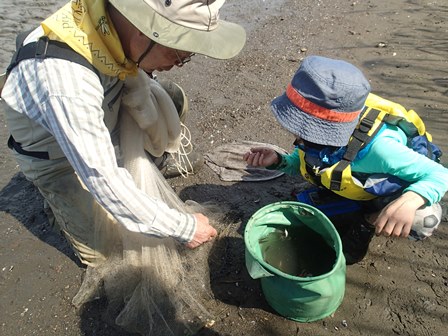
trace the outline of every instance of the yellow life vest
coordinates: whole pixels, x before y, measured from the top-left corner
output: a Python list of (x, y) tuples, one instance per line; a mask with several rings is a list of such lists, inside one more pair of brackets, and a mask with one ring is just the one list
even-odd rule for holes
[(327, 168), (311, 167), (307, 162), (306, 154), (303, 150), (299, 150), (300, 162), (300, 172), (305, 179), (313, 184), (320, 185), (346, 198), (354, 200), (371, 200), (377, 196), (366, 191), (362, 182), (352, 176), (351, 167), (350, 163), (354, 160), (359, 151), (369, 143), (381, 128), (384, 123), (386, 123), (400, 127), (410, 139), (419, 136), (426, 137), (427, 141), (432, 142), (432, 136), (426, 130), (424, 123), (414, 110), (407, 110), (401, 105), (382, 98), (373, 94), (369, 94), (359, 122), (348, 143), (346, 152), (340, 161)]

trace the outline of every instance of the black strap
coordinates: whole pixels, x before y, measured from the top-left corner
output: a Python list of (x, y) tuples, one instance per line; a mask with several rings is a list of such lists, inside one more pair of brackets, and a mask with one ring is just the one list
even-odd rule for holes
[[(55, 58), (67, 60), (82, 65), (94, 72), (99, 76), (98, 70), (85, 58), (76, 52), (69, 46), (65, 43), (58, 41), (51, 40), (46, 36), (40, 37), (38, 41), (23, 45), (23, 42), (32, 30), (19, 33), (16, 39), (16, 51), (13, 56), (10, 64), (7, 69), (7, 74), (23, 60), (35, 58), (41, 59), (50, 58)], [(24, 150), (21, 144), (15, 141), (11, 134), (8, 140), (8, 147), (21, 154), (41, 159), (49, 160), (49, 156), (48, 152), (33, 152)]]
[[(82, 65), (99, 75), (98, 70), (85, 58), (76, 52), (69, 46), (65, 43), (59, 41), (51, 40), (46, 36), (41, 36), (37, 42), (33, 42), (19, 47), (14, 55), (10, 64), (7, 69), (7, 73), (8, 73), (23, 60), (35, 58), (41, 59), (50, 58), (55, 58), (67, 60)], [(27, 36), (25, 33), (19, 35), (16, 42), (19, 43), (19, 39), (23, 39)]]
[(29, 156), (45, 160), (49, 160), (49, 156), (48, 152), (32, 151), (27, 151), (23, 149), (21, 144), (15, 141), (15, 140), (11, 134), (10, 136), (7, 143), (9, 148), (14, 150), (20, 154)]
[(381, 122), (380, 124), (371, 135), (368, 134), (372, 128), (376, 119), (380, 115), (380, 110), (375, 109), (371, 109), (367, 114), (361, 121), (359, 125), (355, 130), (352, 135), (351, 139), (347, 145), (347, 149), (342, 159), (333, 170), (331, 177), (330, 184), (330, 190), (335, 190), (340, 191), (342, 180), (342, 173), (350, 164), (356, 157), (359, 151), (369, 143), (374, 137), (381, 128), (381, 127), (384, 122)]

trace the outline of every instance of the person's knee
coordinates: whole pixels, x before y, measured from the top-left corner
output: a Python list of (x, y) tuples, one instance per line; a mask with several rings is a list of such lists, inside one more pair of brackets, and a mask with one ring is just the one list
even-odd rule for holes
[(411, 231), (410, 237), (417, 240), (421, 240), (431, 236), (438, 227), (442, 219), (442, 209), (441, 204), (437, 203), (430, 206), (417, 210), (415, 216), (413, 225)]
[(67, 232), (63, 231), (64, 235), (71, 246), (73, 251), (79, 260), (82, 264), (87, 266), (94, 267), (98, 266), (106, 260), (106, 256), (102, 252), (97, 249), (92, 247), (87, 244), (83, 243), (75, 238)]

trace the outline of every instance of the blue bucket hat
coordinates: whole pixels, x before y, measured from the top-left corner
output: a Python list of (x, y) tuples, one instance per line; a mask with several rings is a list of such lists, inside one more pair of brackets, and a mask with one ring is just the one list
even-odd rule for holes
[(341, 147), (347, 144), (359, 120), (360, 114), (370, 90), (370, 84), (361, 71), (353, 65), (347, 62), (318, 56), (310, 56), (304, 59), (284, 94), (274, 99), (271, 103), (271, 109), (278, 122), (287, 130), (305, 140), (316, 144)]

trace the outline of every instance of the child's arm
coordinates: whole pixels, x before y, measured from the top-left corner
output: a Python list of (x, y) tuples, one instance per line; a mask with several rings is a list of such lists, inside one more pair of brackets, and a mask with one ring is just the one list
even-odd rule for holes
[(297, 150), (295, 150), (290, 154), (281, 154), (270, 148), (266, 147), (254, 147), (248, 152), (244, 154), (243, 158), (247, 163), (249, 165), (256, 167), (265, 167), (268, 169), (278, 170), (283, 172), (289, 175), (300, 175), (300, 158)]
[(352, 164), (352, 171), (364, 173), (381, 173), (393, 175), (411, 184), (405, 190), (405, 192), (410, 191), (420, 195), (427, 201), (426, 205), (430, 205), (439, 202), (448, 189), (448, 169), (444, 167), (440, 164), (429, 159), (422, 155), (415, 152), (405, 145), (407, 140), (404, 136), (401, 140), (398, 136), (396, 132), (387, 136), (383, 136), (373, 143), (365, 158)]
[(430, 205), (439, 202), (448, 189), (448, 169), (422, 155), (415, 152), (403, 144), (389, 138), (386, 138), (374, 143), (368, 155), (370, 164), (371, 172), (390, 174), (410, 183), (404, 192), (411, 191), (420, 195), (427, 201), (426, 205)]
[(359, 160), (352, 165), (352, 170), (365, 173), (383, 173), (390, 174), (410, 183), (410, 184), (404, 191), (402, 195), (383, 209), (374, 223), (376, 227), (376, 233), (388, 236), (406, 236), (409, 234), (415, 215), (416, 210), (424, 205), (430, 205), (439, 202), (448, 189), (448, 169), (437, 163), (415, 152), (405, 145), (407, 140), (403, 134), (400, 139), (398, 132), (384, 132), (384, 136), (373, 142), (371, 147), (364, 159)]

